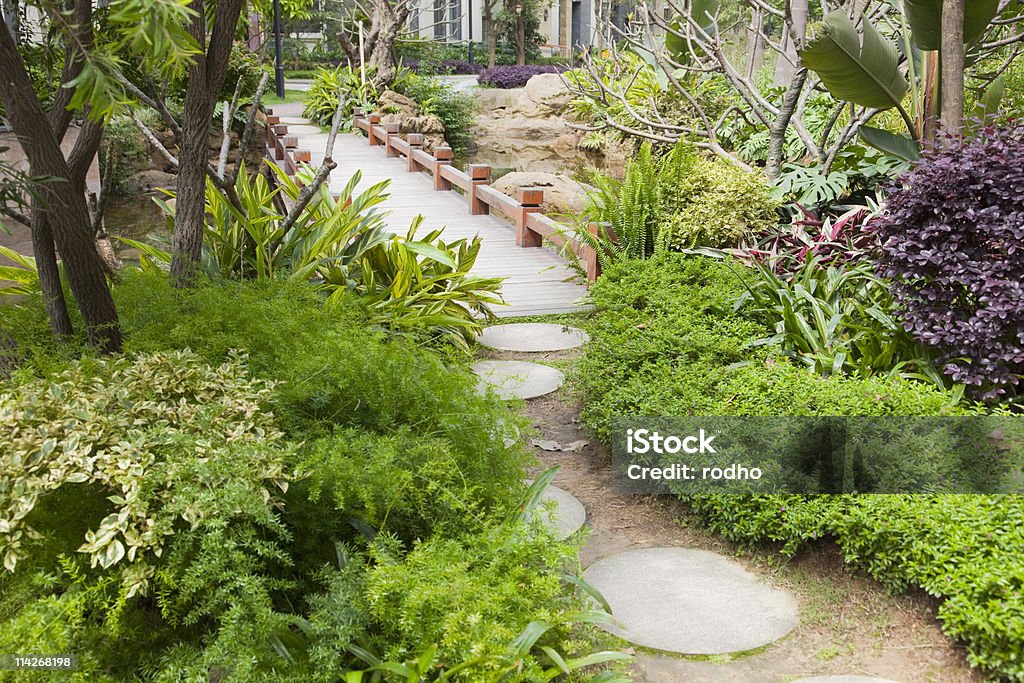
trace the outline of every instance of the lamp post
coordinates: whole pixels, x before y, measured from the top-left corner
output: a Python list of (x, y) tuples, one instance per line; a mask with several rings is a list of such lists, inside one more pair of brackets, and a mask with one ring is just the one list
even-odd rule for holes
[(469, 26), (468, 33), (468, 60), (470, 64), (474, 63), (473, 27), (473, 6), (474, 0), (468, 0), (468, 22)]
[(283, 99), (285, 94), (284, 71), (282, 56), (282, 40), (280, 0), (273, 0), (273, 26), (275, 45), (275, 77), (276, 93), (278, 97)]

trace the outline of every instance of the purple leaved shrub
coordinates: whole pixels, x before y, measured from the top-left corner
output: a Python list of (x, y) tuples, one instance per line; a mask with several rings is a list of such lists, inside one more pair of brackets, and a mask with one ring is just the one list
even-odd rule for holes
[(921, 342), (940, 351), (945, 374), (966, 385), (977, 398), (1006, 400), (1018, 395), (1024, 367), (1024, 125), (1005, 128), (986, 127), (975, 137), (961, 141), (948, 139), (926, 154), (891, 195), (885, 214), (872, 223), (881, 241), (880, 272), (893, 281), (895, 294), (906, 329)]
[(563, 73), (568, 67), (557, 65), (505, 65), (483, 70), (478, 77), (479, 84), (485, 87), (506, 89), (524, 87), (530, 78), (539, 74), (548, 73)]

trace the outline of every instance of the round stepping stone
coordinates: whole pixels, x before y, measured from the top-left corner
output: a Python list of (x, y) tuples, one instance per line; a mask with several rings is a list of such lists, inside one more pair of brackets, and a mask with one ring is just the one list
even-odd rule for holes
[[(550, 484), (541, 495), (534, 513), (535, 516), (539, 515), (550, 526), (557, 540), (564, 540), (570, 537), (582, 527), (586, 520), (585, 508), (579, 500), (566, 491)], [(554, 500), (557, 508), (549, 515), (545, 503), (550, 500)]]
[(586, 332), (578, 329), (557, 324), (539, 323), (514, 323), (491, 326), (484, 329), (478, 341), (483, 346), (495, 349), (522, 352), (539, 352), (564, 350), (578, 347), (584, 344), (589, 338)]
[(612, 609), (612, 615), (624, 626), (603, 626), (606, 630), (632, 643), (664, 651), (694, 655), (715, 655), (747, 651), (777, 641), (798, 625), (797, 603), (788, 593), (770, 587), (737, 563), (723, 556), (703, 550), (664, 547), (631, 550), (599, 560), (585, 570), (584, 579), (604, 596)]
[(476, 390), (481, 394), (486, 394), (489, 388), (493, 388), (502, 399), (522, 398), (527, 399), (545, 395), (558, 389), (564, 381), (564, 374), (558, 370), (542, 364), (520, 361), (504, 361), (489, 360), (476, 362), (470, 367), (480, 378)]
[(803, 678), (793, 682), (795, 683), (898, 683), (889, 679), (884, 679), (875, 677), (856, 675), (834, 675), (832, 676), (819, 676), (808, 678)]

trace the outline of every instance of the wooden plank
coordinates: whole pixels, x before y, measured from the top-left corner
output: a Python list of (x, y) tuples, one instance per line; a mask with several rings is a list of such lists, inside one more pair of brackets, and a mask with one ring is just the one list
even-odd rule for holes
[(441, 166), (441, 177), (449, 181), (454, 185), (468, 192), (471, 183), (471, 179), (467, 174), (450, 165)]
[(517, 214), (521, 209), (521, 205), (515, 200), (490, 186), (482, 186), (477, 189), (477, 196), (485, 203), (489, 205), (492, 209), (496, 209), (501, 213), (514, 221)]

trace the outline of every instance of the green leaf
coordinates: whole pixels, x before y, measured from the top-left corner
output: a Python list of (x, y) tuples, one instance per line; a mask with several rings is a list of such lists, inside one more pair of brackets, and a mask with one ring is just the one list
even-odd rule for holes
[(885, 40), (870, 23), (864, 22), (862, 35), (842, 11), (836, 11), (826, 16), (817, 33), (800, 53), (804, 64), (818, 75), (834, 97), (862, 106), (886, 110), (898, 106), (909, 90), (909, 84), (899, 70), (899, 54), (895, 45)]
[[(903, 4), (908, 21), (911, 27), (913, 41), (922, 50), (941, 50), (942, 26), (941, 19), (943, 0), (904, 0)], [(999, 0), (969, 0), (964, 3), (964, 43), (970, 43), (982, 37), (998, 13)]]
[(917, 142), (904, 135), (895, 134), (885, 130), (864, 125), (859, 130), (859, 135), (864, 142), (874, 148), (891, 155), (896, 156), (907, 161), (914, 161), (920, 159), (921, 155), (920, 147)]
[(973, 116), (984, 122), (989, 118), (997, 114), (1005, 92), (1006, 76), (1000, 76), (989, 84), (982, 97), (975, 105)]

